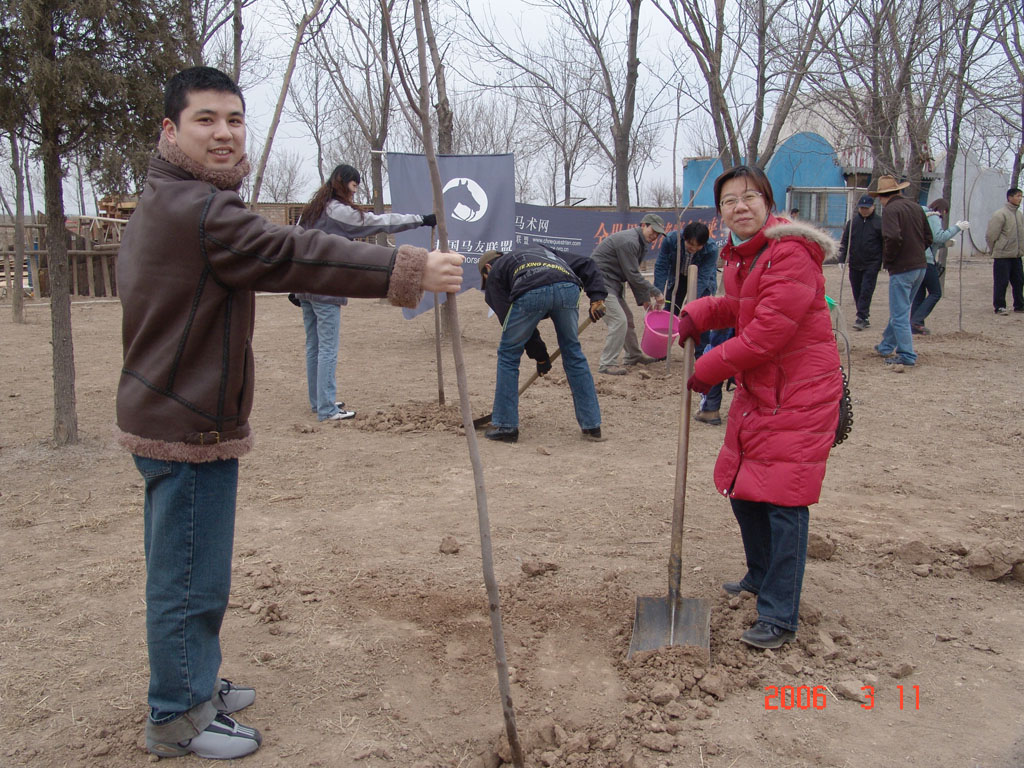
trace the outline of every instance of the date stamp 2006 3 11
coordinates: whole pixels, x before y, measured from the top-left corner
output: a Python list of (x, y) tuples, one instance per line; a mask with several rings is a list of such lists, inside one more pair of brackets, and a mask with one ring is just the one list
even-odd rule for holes
[[(765, 710), (808, 710), (812, 709), (823, 710), (827, 707), (827, 695), (830, 691), (823, 685), (813, 686), (777, 686), (771, 685), (765, 687)], [(912, 708), (920, 711), (920, 693), (918, 685), (909, 686), (905, 693), (904, 685), (897, 685), (899, 709)], [(862, 686), (860, 689), (865, 700), (860, 706), (865, 710), (872, 710), (875, 705), (875, 690), (873, 686)]]

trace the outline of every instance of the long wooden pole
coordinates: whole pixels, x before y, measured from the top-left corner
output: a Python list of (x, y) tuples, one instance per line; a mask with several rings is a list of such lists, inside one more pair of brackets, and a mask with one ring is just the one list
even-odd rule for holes
[[(461, 342), (461, 334), (455, 294), (447, 294), (446, 309), (451, 333), (461, 412), (474, 476), (480, 536), (483, 573), (488, 599), (501, 702), (513, 764), (518, 768), (524, 768), (524, 757), (516, 726), (501, 619), (499, 591), (493, 568), (493, 555), (483, 473), (469, 398), (465, 363)], [(424, 149), (430, 174), (435, 212), (437, 216), (441, 250), (446, 252), (448, 241), (445, 221), (442, 185), (429, 115), (429, 102), (425, 38), (422, 0), (414, 0), (414, 6), (419, 68), (419, 116), (421, 120)]]

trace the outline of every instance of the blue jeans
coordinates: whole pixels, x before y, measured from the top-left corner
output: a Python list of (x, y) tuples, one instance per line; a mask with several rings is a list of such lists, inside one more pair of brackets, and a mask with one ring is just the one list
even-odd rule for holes
[(910, 311), (911, 299), (917, 293), (926, 271), (924, 267), (890, 275), (889, 284), (889, 304), (890, 316), (883, 333), (882, 339), (876, 349), (883, 357), (895, 353), (900, 362), (912, 365), (916, 363), (917, 355), (914, 351), (910, 321)]
[[(712, 386), (706, 394), (702, 395), (699, 407), (700, 411), (708, 412), (720, 410), (724, 383), (720, 382)], [(726, 329), (717, 329), (707, 332), (707, 338), (706, 345), (702, 347), (702, 354), (706, 353), (733, 336), (735, 331), (731, 328)], [(705, 344), (704, 333), (700, 340)]]
[(748, 571), (740, 582), (743, 588), (757, 594), (757, 611), (759, 620), (793, 631), (797, 629), (800, 597), (806, 561), (809, 517), (809, 507), (783, 507), (764, 502), (754, 502), (733, 498), (731, 502), (734, 514), (740, 527)]
[(931, 312), (942, 296), (942, 288), (937, 264), (929, 263), (926, 268), (924, 279), (914, 296), (911, 308), (911, 325), (923, 325), (924, 321)]
[(321, 422), (339, 412), (336, 403), (336, 373), (340, 319), (340, 309), (338, 305), (305, 300), (301, 300), (306, 338), (306, 363), (308, 396), (311, 407)]
[(574, 283), (560, 282), (529, 291), (515, 300), (506, 317), (498, 349), (497, 378), (491, 421), (495, 427), (518, 427), (518, 383), (520, 362), (525, 345), (542, 319), (549, 316), (554, 324), (564, 369), (571, 389), (576, 419), (581, 429), (590, 429), (600, 426), (601, 420), (599, 405), (592, 375), (578, 339), (579, 302), (580, 290)]
[(145, 482), (144, 519), (144, 545), (147, 571), (146, 594), (146, 624), (150, 671), (149, 698), (151, 724), (162, 726), (180, 718), (187, 733), (179, 740), (189, 739), (188, 728), (201, 732), (217, 714), (210, 703), (217, 681), (221, 658), (219, 634), (229, 595), (238, 469), (237, 459), (200, 463), (186, 463), (152, 459), (134, 456), (135, 463)]

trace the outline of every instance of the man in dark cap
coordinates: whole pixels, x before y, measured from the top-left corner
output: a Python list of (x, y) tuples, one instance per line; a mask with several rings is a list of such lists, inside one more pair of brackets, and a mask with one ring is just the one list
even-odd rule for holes
[(659, 290), (642, 276), (639, 267), (650, 245), (665, 233), (664, 220), (656, 214), (646, 214), (638, 227), (616, 232), (601, 241), (591, 256), (601, 271), (609, 296), (605, 321), (608, 328), (606, 343), (599, 362), (599, 373), (624, 376), (628, 370), (618, 364), (619, 356), (625, 346), (624, 364), (629, 367), (638, 363), (647, 364), (654, 361), (652, 357), (645, 355), (640, 348), (636, 335), (633, 314), (625, 299), (625, 284), (629, 284), (637, 304), (648, 309), (660, 307), (664, 299)]
[(856, 308), (856, 318), (852, 327), (859, 331), (869, 327), (870, 306), (881, 266), (883, 245), (881, 216), (876, 212), (874, 198), (867, 194), (860, 196), (856, 214), (844, 225), (839, 254), (839, 260), (848, 264), (849, 279)]

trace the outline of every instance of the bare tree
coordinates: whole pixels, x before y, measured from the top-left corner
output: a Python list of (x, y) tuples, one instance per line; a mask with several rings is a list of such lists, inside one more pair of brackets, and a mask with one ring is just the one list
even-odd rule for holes
[[(837, 41), (820, 60), (820, 67), (811, 75), (815, 94), (804, 103), (805, 109), (836, 112), (848, 128), (847, 142), (851, 145), (862, 142), (866, 145), (873, 177), (885, 174), (903, 175), (920, 165), (923, 156), (922, 137), (927, 135), (931, 119), (921, 117), (933, 113), (937, 89), (925, 86), (921, 72), (931, 68), (930, 78), (935, 77), (935, 52), (938, 24), (932, 13), (934, 7), (929, 0), (896, 3), (891, 0), (845, 0), (828, 5), (824, 10)], [(913, 105), (914, 118), (908, 110), (908, 104)], [(914, 135), (912, 150), (909, 135), (912, 131)]]
[(971, 74), (975, 74), (980, 61), (987, 58), (993, 41), (985, 41), (984, 31), (990, 28), (994, 17), (1000, 8), (999, 4), (970, 0), (963, 2), (951, 0), (952, 26), (951, 32), (955, 35), (955, 60), (952, 65), (953, 73), (959, 72), (964, 76), (951, 78), (948, 92), (952, 97), (951, 103), (947, 103), (948, 125), (946, 140), (946, 152), (943, 177), (943, 197), (951, 201), (955, 167), (961, 148), (961, 131), (971, 93)]
[(325, 0), (312, 0), (312, 6), (302, 14), (295, 26), (296, 31), (288, 61), (283, 76), (282, 85), (261, 157), (254, 176), (253, 187), (249, 204), (253, 206), (258, 202), (264, 175), (276, 132), (288, 93), (289, 87), (299, 50), (303, 44), (307, 29), (317, 18), (324, 5)]
[(285, 149), (274, 153), (269, 160), (264, 176), (264, 188), (271, 202), (278, 203), (297, 202), (299, 194), (306, 182), (302, 170), (303, 159), (300, 153), (293, 149)]
[(666, 181), (657, 181), (650, 184), (646, 187), (645, 199), (650, 201), (650, 204), (655, 207), (664, 208), (676, 206), (680, 199), (680, 191), (678, 187), (674, 187)]
[(1019, 186), (1024, 158), (1024, 120), (1024, 10), (1019, 3), (1014, 3), (998, 4), (996, 22), (992, 27), (996, 32), (995, 38), (1005, 53), (1006, 58), (1001, 67), (1011, 74), (1003, 102), (1007, 107), (997, 113), (1008, 129), (1007, 133), (1014, 138), (1009, 144), (1008, 149), (1013, 162), (1010, 177), (1012, 186)]
[[(712, 118), (718, 154), (726, 165), (736, 165), (742, 162), (764, 166), (772, 156), (780, 140), (786, 120), (810, 68), (823, 49), (832, 42), (834, 31), (822, 24), (824, 7), (832, 5), (831, 0), (750, 0), (730, 5), (720, 0), (651, 0), (655, 6), (683, 39), (698, 68), (694, 75), (706, 90), (706, 98), (696, 101)], [(765, 123), (769, 107), (772, 111), (772, 121)]]
[(497, 31), (493, 22), (484, 19), (467, 0), (461, 0), (461, 9), (481, 43), (483, 56), (499, 66), (497, 83), (485, 83), (479, 78), (473, 79), (477, 84), (499, 87), (529, 87), (549, 90), (557, 96), (565, 91), (558, 86), (566, 72), (576, 73), (582, 87), (589, 87), (601, 95), (602, 107), (596, 114), (584, 112), (576, 100), (564, 100), (565, 106), (587, 129), (614, 171), (614, 193), (617, 210), (628, 211), (630, 206), (629, 171), (630, 144), (636, 108), (640, 63), (637, 53), (640, 39), (639, 15), (642, 0), (628, 0), (625, 4), (608, 0), (536, 0), (535, 7), (546, 9), (558, 22), (551, 39), (560, 41), (560, 55), (539, 52), (521, 34), (514, 44)]
[(363, 0), (340, 8), (332, 22), (323, 26), (313, 40), (314, 65), (320, 67), (327, 76), (327, 83), (339, 108), (335, 120), (340, 140), (339, 147), (345, 147), (346, 162), (370, 171), (370, 185), (374, 210), (383, 210), (384, 165), (383, 153), (391, 127), (393, 104), (395, 62), (387, 43), (387, 21), (395, 0)]
[(320, 185), (324, 183), (331, 169), (324, 167), (328, 161), (325, 155), (329, 141), (329, 126), (337, 122), (337, 102), (334, 96), (334, 90), (328, 86), (326, 73), (317, 65), (315, 56), (304, 49), (295, 77), (290, 85), (290, 98), (285, 113), (301, 122), (305, 126), (315, 147), (317, 173)]

